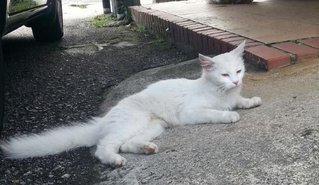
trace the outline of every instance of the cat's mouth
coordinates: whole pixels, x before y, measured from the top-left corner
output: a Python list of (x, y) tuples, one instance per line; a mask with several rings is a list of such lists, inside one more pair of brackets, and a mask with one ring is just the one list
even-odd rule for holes
[(230, 89), (234, 89), (238, 88), (243, 84), (236, 84), (238, 85), (234, 85), (229, 88)]

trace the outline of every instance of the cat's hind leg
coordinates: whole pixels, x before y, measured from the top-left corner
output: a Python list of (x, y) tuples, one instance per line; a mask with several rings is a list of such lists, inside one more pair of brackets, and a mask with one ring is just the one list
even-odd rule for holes
[(146, 128), (142, 130), (133, 137), (127, 141), (120, 147), (120, 151), (126, 153), (130, 153), (149, 154), (153, 154), (158, 152), (158, 148), (156, 144), (149, 142), (158, 136), (165, 130), (165, 126), (166, 124), (163, 120), (157, 119), (153, 119)]
[(137, 139), (132, 139), (125, 143), (120, 147), (120, 151), (124, 153), (128, 153), (145, 154), (153, 154), (158, 152), (158, 146), (154, 143), (143, 140)]
[(110, 114), (108, 122), (101, 132), (103, 133), (104, 137), (99, 140), (95, 154), (96, 157), (103, 163), (108, 164), (114, 167), (119, 167), (123, 166), (126, 162), (125, 158), (118, 154), (120, 150), (120, 146), (133, 137), (142, 130), (147, 127), (147, 123), (149, 122), (150, 118), (147, 114), (138, 113), (134, 112), (137, 116), (126, 114), (120, 115), (117, 111), (113, 119)]
[[(125, 158), (118, 154), (121, 146), (131, 140), (135, 141), (139, 140), (137, 138), (133, 140), (138, 134), (142, 136), (145, 132), (144, 138), (149, 138), (148, 140), (152, 139), (154, 135), (160, 131), (161, 132), (161, 128), (156, 128), (159, 126), (154, 126), (154, 129), (149, 128), (151, 134), (151, 132), (155, 133), (150, 135), (145, 129), (153, 125), (160, 125), (159, 122), (153, 121), (149, 112), (140, 111), (136, 109), (136, 107), (131, 108), (127, 103), (125, 106), (119, 106), (112, 109), (107, 115), (105, 126), (101, 129), (101, 133), (104, 137), (99, 140), (95, 154), (95, 155), (101, 162), (105, 163), (115, 167), (119, 167), (123, 166), (126, 162)], [(148, 143), (151, 148), (154, 146)]]
[(97, 146), (97, 151), (96, 149), (95, 156), (103, 163), (108, 164), (114, 167), (119, 167), (123, 166), (126, 162), (126, 159), (120, 155), (118, 154), (119, 150), (120, 145), (121, 147), (122, 142), (118, 140), (117, 140), (113, 137), (117, 137), (114, 135), (110, 135), (105, 137), (99, 142), (99, 143)]

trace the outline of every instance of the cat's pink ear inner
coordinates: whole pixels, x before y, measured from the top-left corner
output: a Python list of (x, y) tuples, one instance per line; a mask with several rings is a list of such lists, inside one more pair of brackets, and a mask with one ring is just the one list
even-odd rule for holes
[(210, 70), (213, 66), (214, 63), (210, 57), (205, 56), (201, 54), (199, 54), (199, 61), (202, 68), (206, 70)]

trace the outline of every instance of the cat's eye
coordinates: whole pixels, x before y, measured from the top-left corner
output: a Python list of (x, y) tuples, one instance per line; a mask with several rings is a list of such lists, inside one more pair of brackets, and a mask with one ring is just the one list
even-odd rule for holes
[(239, 70), (238, 69), (237, 74), (241, 72), (243, 70)]
[(220, 75), (223, 75), (221, 76), (227, 77), (230, 75), (225, 73)]

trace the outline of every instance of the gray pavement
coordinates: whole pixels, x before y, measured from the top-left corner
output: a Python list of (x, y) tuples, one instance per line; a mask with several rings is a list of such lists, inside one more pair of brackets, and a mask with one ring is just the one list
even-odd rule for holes
[[(209, 124), (194, 126), (187, 126), (168, 129), (165, 133), (154, 141), (159, 147), (159, 153), (151, 156), (127, 154), (128, 166), (106, 173), (107, 180), (99, 184), (208, 184), (225, 185), (232, 184), (236, 185), (259, 184), (317, 184), (319, 180), (319, 128), (318, 121), (319, 115), (318, 111), (319, 87), (318, 83), (319, 75), (319, 60), (313, 60), (275, 72), (263, 73), (257, 73), (253, 71), (248, 71), (244, 82), (243, 94), (247, 96), (260, 96), (263, 100), (263, 106), (248, 110), (239, 110), (242, 119), (236, 124)], [(111, 102), (141, 89), (147, 84), (160, 79), (183, 77), (194, 78), (198, 77), (200, 69), (197, 64), (197, 59), (176, 65), (172, 65), (141, 72), (122, 82), (110, 91), (105, 102)]]

